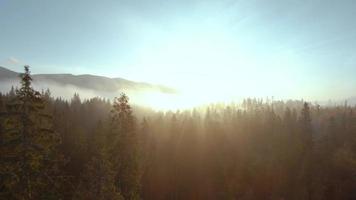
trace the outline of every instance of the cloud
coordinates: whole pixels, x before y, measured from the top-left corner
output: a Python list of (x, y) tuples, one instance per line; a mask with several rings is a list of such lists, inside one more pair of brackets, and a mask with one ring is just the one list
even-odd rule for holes
[(4, 59), (2, 59), (0, 61), (0, 65), (7, 66), (5, 67), (12, 66), (17, 66), (21, 64), (22, 62), (17, 58), (12, 56)]
[(17, 64), (21, 64), (20, 63), (19, 59), (18, 59), (14, 57), (10, 57), (6, 59), (6, 63), (9, 64), (13, 64), (13, 65)]

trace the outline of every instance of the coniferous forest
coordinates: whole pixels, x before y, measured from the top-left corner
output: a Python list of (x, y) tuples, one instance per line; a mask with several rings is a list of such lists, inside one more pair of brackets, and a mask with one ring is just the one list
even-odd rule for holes
[(41, 199), (113, 200), (118, 199), (238, 199), (246, 200), (255, 199), (315, 199), (356, 200), (356, 107), (347, 105), (339, 106), (322, 106), (301, 100), (279, 101), (271, 101), (259, 99), (246, 99), (240, 104), (214, 104), (194, 109), (171, 112), (163, 112), (155, 111), (130, 104), (129, 97), (122, 93), (113, 102), (103, 98), (81, 99), (79, 94), (75, 94), (70, 101), (59, 98), (53, 98), (49, 90), (40, 92), (33, 89), (29, 67), (25, 66), (25, 71), (20, 78), (21, 85), (0, 96), (0, 199), (36, 200)]

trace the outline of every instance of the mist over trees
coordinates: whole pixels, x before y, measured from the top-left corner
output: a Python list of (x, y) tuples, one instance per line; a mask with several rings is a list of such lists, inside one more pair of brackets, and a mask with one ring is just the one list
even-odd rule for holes
[(71, 101), (51, 97), (50, 90), (39, 92), (33, 89), (29, 68), (25, 66), (25, 73), (21, 75), (21, 85), (19, 89), (12, 88), (9, 93), (0, 95), (0, 199), (119, 199), (292, 199), (356, 199), (356, 108), (347, 105), (341, 106), (325, 107), (301, 101), (264, 101), (260, 99), (247, 99), (241, 104), (213, 104), (207, 107), (173, 112), (158, 112), (131, 106), (127, 96), (122, 94), (112, 102), (105, 99), (97, 98), (83, 100), (75, 93)]

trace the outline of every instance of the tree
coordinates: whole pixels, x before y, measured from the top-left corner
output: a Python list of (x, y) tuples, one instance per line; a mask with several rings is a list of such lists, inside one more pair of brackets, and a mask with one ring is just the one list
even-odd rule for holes
[(299, 120), (300, 122), (301, 134), (303, 142), (306, 146), (307, 150), (311, 150), (309, 149), (312, 148), (313, 143), (312, 132), (312, 128), (310, 110), (308, 103), (305, 102), (303, 108), (301, 112), (301, 115)]
[(1, 136), (1, 143), (0, 154), (2, 155), (1, 162), (0, 171), (2, 179), (3, 189), (3, 195), (10, 199), (28, 199), (57, 198), (54, 190), (58, 188), (57, 173), (58, 167), (58, 163), (61, 159), (57, 152), (57, 147), (61, 141), (59, 136), (52, 128), (52, 116), (45, 113), (45, 106), (43, 98), (40, 93), (34, 90), (31, 85), (32, 79), (30, 75), (29, 66), (25, 66), (25, 73), (20, 75), (21, 79), (21, 88), (16, 91), (14, 100), (7, 104), (7, 112), (6, 119), (4, 123), (4, 130)]
[(4, 103), (3, 96), (0, 92), (0, 139), (3, 132), (3, 126), (4, 118), (6, 113), (5, 112), (5, 108)]
[(108, 138), (111, 144), (110, 147), (110, 152), (111, 162), (113, 163), (116, 174), (116, 182), (119, 190), (126, 199), (139, 199), (140, 179), (138, 145), (138, 139), (136, 129), (135, 119), (132, 113), (132, 109), (128, 102), (129, 98), (125, 94), (121, 94), (120, 98), (116, 98), (113, 104), (113, 108), (111, 112), (111, 132)]
[(300, 182), (301, 184), (298, 192), (301, 198), (306, 199), (312, 199), (313, 191), (313, 181), (312, 177), (313, 173), (313, 133), (311, 121), (310, 109), (309, 104), (305, 102), (299, 119), (300, 129), (301, 153), (300, 162), (301, 166), (300, 171)]
[(84, 173), (82, 173), (81, 179), (78, 186), (74, 199), (83, 200), (108, 200), (106, 199), (115, 200), (123, 200), (124, 198), (120, 193), (115, 185), (115, 171), (113, 171), (112, 165), (107, 158), (106, 153), (103, 149), (98, 156), (94, 156), (88, 164), (86, 165)]

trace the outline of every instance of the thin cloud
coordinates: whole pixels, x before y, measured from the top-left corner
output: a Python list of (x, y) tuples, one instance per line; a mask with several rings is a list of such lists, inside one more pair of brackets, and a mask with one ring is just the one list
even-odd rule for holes
[(22, 62), (18, 61), (20, 60), (14, 57), (9, 57), (8, 59), (7, 57), (6, 63), (9, 64), (19, 64)]
[(9, 57), (5, 59), (0, 60), (0, 66), (10, 67), (11, 66), (17, 66), (21, 64), (22, 62), (17, 58), (12, 56), (10, 57)]

